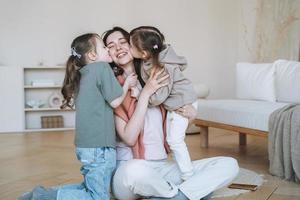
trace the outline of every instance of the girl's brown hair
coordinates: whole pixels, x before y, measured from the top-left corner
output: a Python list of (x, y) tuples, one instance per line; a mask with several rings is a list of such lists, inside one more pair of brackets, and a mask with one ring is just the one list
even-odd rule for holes
[(66, 66), (66, 71), (64, 80), (61, 92), (64, 98), (62, 104), (61, 109), (68, 107), (73, 108), (74, 104), (74, 98), (78, 93), (80, 80), (81, 76), (79, 70), (84, 66), (87, 64), (87, 60), (86, 53), (90, 52), (91, 51), (95, 51), (96, 53), (96, 37), (100, 38), (101, 37), (97, 34), (93, 33), (90, 33), (82, 35), (74, 39), (71, 45), (71, 54), (67, 61)]
[(150, 59), (151, 57), (153, 66), (160, 67), (161, 67), (161, 63), (159, 61), (159, 53), (165, 48), (164, 41), (165, 40), (164, 36), (157, 28), (150, 26), (141, 26), (134, 29), (130, 32), (130, 37), (132, 44), (130, 45), (134, 45), (139, 51), (146, 51), (150, 57), (146, 59)]

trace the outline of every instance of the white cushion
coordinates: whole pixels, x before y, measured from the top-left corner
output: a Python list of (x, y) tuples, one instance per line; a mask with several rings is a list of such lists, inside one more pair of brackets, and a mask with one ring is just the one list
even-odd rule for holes
[(198, 99), (198, 111), (197, 118), (199, 119), (216, 122), (247, 128), (260, 130), (264, 131), (268, 131), (268, 122), (270, 114), (274, 111), (287, 105), (289, 103), (273, 102), (264, 101), (246, 100), (228, 99), (214, 100), (210, 100)]
[(289, 102), (300, 103), (300, 62), (292, 61), (281, 60), (277, 60), (274, 64), (276, 69), (276, 86), (275, 84), (276, 91), (277, 101), (284, 102)]
[(275, 67), (270, 63), (259, 64), (245, 63), (237, 63), (236, 72), (236, 94), (237, 98), (241, 99), (256, 100), (262, 100), (274, 102), (276, 101), (275, 90)]

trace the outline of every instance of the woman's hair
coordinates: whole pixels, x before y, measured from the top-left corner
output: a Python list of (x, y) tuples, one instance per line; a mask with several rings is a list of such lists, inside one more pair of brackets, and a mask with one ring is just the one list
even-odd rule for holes
[[(109, 36), (110, 35), (115, 32), (120, 32), (124, 37), (128, 43), (129, 44), (130, 35), (127, 31), (120, 27), (117, 27), (117, 26), (110, 29), (108, 30), (102, 34), (103, 41), (106, 46), (107, 44), (107, 39)], [(145, 84), (145, 83), (141, 77), (141, 60), (139, 59), (135, 59), (134, 57), (133, 61), (134, 67), (136, 72), (138, 76), (138, 79), (143, 88)], [(124, 70), (113, 62), (109, 64), (114, 72), (115, 76), (122, 75), (124, 72)]]
[(66, 66), (66, 71), (64, 80), (61, 92), (64, 98), (63, 102), (62, 103), (61, 109), (68, 107), (73, 108), (74, 104), (74, 98), (78, 93), (79, 89), (79, 85), (81, 76), (79, 70), (84, 66), (87, 64), (87, 59), (86, 54), (91, 51), (95, 51), (96, 53), (96, 38), (100, 38), (101, 37), (97, 34), (93, 33), (90, 33), (82, 35), (74, 39), (71, 45), (71, 54), (67, 61)]
[(152, 58), (152, 64), (157, 67), (161, 67), (161, 65), (159, 61), (159, 53), (165, 48), (164, 41), (165, 40), (164, 36), (157, 28), (150, 26), (141, 26), (134, 29), (130, 32), (131, 41), (136, 48), (140, 51), (146, 51), (150, 57), (146, 59)]

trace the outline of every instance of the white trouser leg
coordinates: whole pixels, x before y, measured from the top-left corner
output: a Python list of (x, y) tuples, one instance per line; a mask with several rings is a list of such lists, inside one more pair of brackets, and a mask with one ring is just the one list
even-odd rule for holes
[(131, 160), (122, 164), (118, 167), (114, 176), (113, 177), (112, 189), (115, 197), (121, 200), (133, 200), (138, 198), (142, 196), (147, 197), (153, 196), (157, 197), (161, 197), (170, 198), (176, 195), (178, 191), (178, 187), (173, 184), (166, 181), (161, 175), (157, 169), (159, 169), (161, 165), (164, 165), (165, 161), (155, 161), (135, 160)]
[(182, 184), (178, 183), (179, 177), (179, 169), (169, 164), (169, 166), (164, 166), (163, 169), (159, 170), (162, 175), (165, 179), (178, 185), (179, 190), (181, 190), (189, 199), (194, 200), (198, 200), (204, 197), (214, 191), (229, 184), (236, 176), (239, 172), (239, 168), (236, 160), (230, 157), (214, 157), (212, 158), (203, 159), (192, 162), (194, 169), (194, 175), (187, 180), (181, 183)]
[(184, 142), (185, 136), (185, 132), (188, 126), (188, 119), (172, 111), (168, 111), (167, 116), (167, 141), (173, 154), (173, 156), (181, 172), (181, 178), (186, 181), (189, 177), (193, 175), (193, 168), (188, 150), (185, 141)]

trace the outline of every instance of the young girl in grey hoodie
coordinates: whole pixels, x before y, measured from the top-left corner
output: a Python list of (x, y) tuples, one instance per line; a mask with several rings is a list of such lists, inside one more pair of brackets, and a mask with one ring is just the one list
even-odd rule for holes
[(187, 62), (185, 58), (177, 55), (171, 46), (164, 44), (164, 36), (157, 28), (148, 26), (142, 26), (132, 30), (130, 33), (130, 37), (131, 53), (135, 58), (139, 58), (143, 60), (141, 68), (141, 76), (144, 81), (147, 81), (152, 70), (159, 70), (163, 67), (170, 77), (168, 85), (157, 90), (151, 97), (149, 101), (150, 105), (155, 106), (163, 104), (167, 111), (167, 141), (173, 153), (175, 160), (178, 165), (181, 172), (181, 179), (186, 180), (193, 175), (193, 168), (187, 147), (184, 141), (186, 131), (188, 124), (188, 119), (178, 114), (174, 111), (183, 106), (191, 103), (197, 110), (197, 97), (191, 81), (184, 77), (182, 71), (187, 67)]

